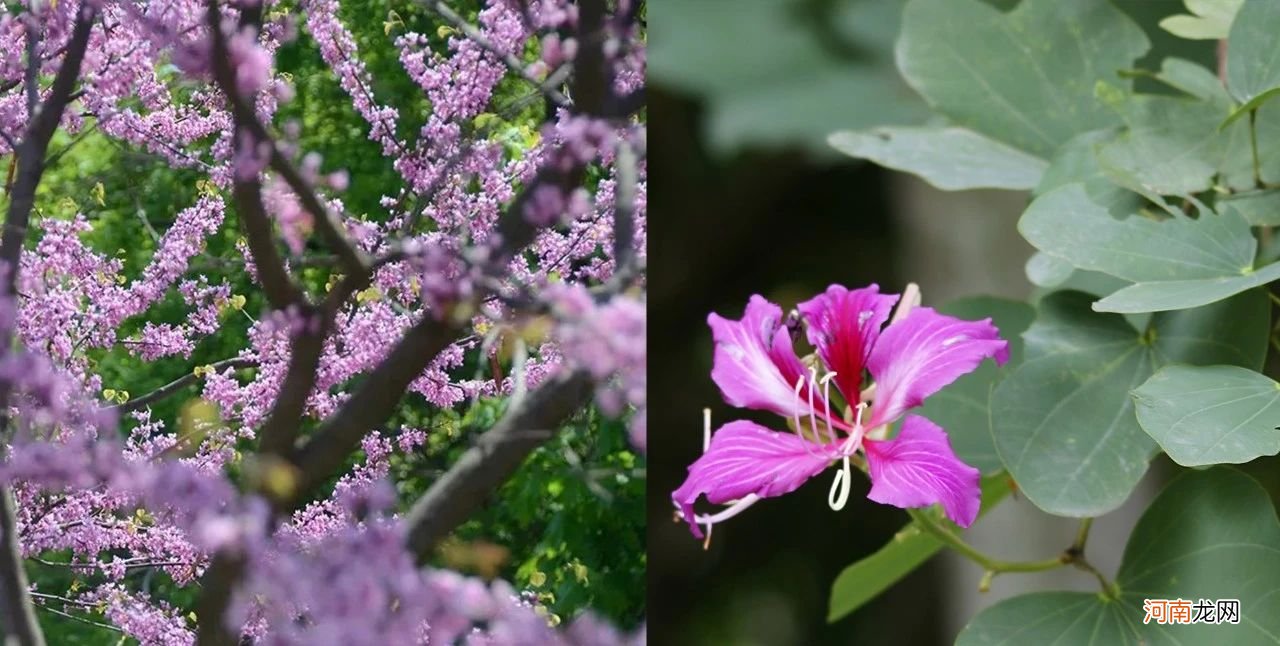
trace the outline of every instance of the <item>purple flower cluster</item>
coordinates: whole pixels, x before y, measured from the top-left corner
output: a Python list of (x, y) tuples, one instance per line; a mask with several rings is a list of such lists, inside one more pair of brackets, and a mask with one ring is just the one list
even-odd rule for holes
[(556, 316), (561, 322), (557, 329), (557, 342), (567, 364), (583, 368), (590, 372), (597, 382), (596, 402), (602, 411), (613, 416), (621, 415), (626, 405), (634, 408), (630, 423), (632, 443), (643, 452), (646, 447), (646, 316), (644, 302), (623, 296), (614, 297), (604, 304), (598, 304), (583, 286), (559, 284), (548, 288), (545, 294)]

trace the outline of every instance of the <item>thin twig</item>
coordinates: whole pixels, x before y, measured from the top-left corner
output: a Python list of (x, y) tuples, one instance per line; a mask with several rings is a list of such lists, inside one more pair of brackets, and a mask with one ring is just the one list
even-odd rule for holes
[(111, 625), (75, 615), (71, 613), (42, 604), (38, 607), (44, 611), (83, 623), (92, 626), (115, 632), (120, 634), (124, 634), (124, 630)]
[[(193, 372), (182, 376), (163, 386), (143, 396), (106, 408), (119, 413), (123, 413), (138, 409), (166, 398), (176, 393), (200, 378)], [(239, 369), (253, 366), (256, 362), (252, 359), (236, 357), (216, 362), (207, 366), (217, 373), (227, 368)]]

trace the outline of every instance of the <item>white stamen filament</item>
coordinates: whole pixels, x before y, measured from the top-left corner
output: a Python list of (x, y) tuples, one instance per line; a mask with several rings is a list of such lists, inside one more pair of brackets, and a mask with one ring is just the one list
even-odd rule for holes
[(821, 383), (824, 390), (824, 406), (825, 418), (827, 421), (828, 429), (833, 431), (830, 435), (834, 440), (835, 434), (831, 426), (830, 393), (830, 382), (837, 376), (837, 372), (830, 372), (822, 378)]
[(819, 432), (817, 424), (818, 423), (813, 399), (814, 397), (814, 386), (817, 382), (817, 372), (816, 368), (810, 368), (810, 383), (808, 391), (808, 401), (812, 434), (814, 443), (819, 443)]
[(829, 505), (831, 509), (837, 511), (842, 510), (847, 503), (850, 491), (851, 476), (850, 461), (849, 454), (843, 456), (843, 462), (842, 469), (837, 472), (829, 493)]
[(711, 412), (710, 408), (703, 408), (703, 423), (704, 437), (703, 450), (704, 454), (708, 450), (711, 438)]
[[(815, 457), (820, 454), (810, 447), (810, 443), (803, 433), (803, 428), (800, 419), (800, 413), (798, 408), (793, 410), (793, 416), (794, 430), (797, 436), (802, 440), (807, 454), (811, 457)], [(801, 391), (805, 384), (805, 379), (803, 375), (798, 378), (795, 388), (795, 395), (799, 400)], [(817, 413), (813, 410), (812, 397), (813, 387), (810, 385), (809, 403), (810, 415), (813, 416)], [(815, 431), (815, 443), (816, 441), (816, 429)]]
[(836, 474), (829, 491), (828, 502), (831, 509), (837, 511), (842, 510), (847, 503), (850, 492), (852, 474), (850, 464), (850, 456), (857, 451), (861, 444), (863, 430), (861, 423), (863, 412), (867, 406), (865, 402), (857, 405), (855, 416), (854, 429), (848, 439), (843, 442), (838, 450), (842, 458), (842, 467)]
[(728, 507), (714, 514), (706, 515), (695, 515), (694, 519), (697, 524), (710, 526), (724, 521), (735, 516), (761, 499), (755, 494), (748, 494)]
[(901, 296), (897, 307), (889, 323), (891, 325), (903, 319), (911, 310), (920, 305), (921, 301), (921, 295), (918, 285), (914, 283), (909, 283)]

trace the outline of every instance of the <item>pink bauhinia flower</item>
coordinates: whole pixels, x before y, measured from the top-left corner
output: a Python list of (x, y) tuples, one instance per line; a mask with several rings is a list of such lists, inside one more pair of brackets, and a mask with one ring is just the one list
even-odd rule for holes
[[(761, 499), (789, 493), (834, 464), (840, 464), (829, 498), (830, 507), (840, 510), (848, 500), (851, 476), (850, 459), (861, 452), (872, 483), (868, 499), (908, 509), (940, 503), (947, 516), (962, 527), (971, 525), (979, 511), (979, 471), (957, 459), (942, 428), (922, 416), (907, 416), (894, 439), (873, 439), (907, 411), (989, 358), (1002, 365), (1008, 358), (1008, 346), (990, 320), (965, 321), (914, 306), (919, 294), (912, 285), (889, 322), (898, 295), (881, 294), (877, 285), (853, 290), (834, 284), (824, 292), (798, 306), (796, 314), (784, 322), (781, 308), (758, 295), (751, 297), (741, 321), (731, 321), (712, 313), (708, 319), (716, 343), (712, 377), (729, 405), (769, 411), (789, 419), (794, 432), (779, 432), (746, 420), (731, 421), (712, 435), (707, 411), (705, 453), (689, 467), (688, 479), (671, 495), (679, 514), (697, 537)], [(802, 325), (817, 354), (816, 367), (809, 368), (796, 354), (791, 333)], [(710, 503), (730, 505), (716, 514), (696, 515), (692, 505), (703, 494)], [(833, 381), (842, 398), (835, 401), (829, 389)], [(875, 382), (864, 389), (864, 370)]]

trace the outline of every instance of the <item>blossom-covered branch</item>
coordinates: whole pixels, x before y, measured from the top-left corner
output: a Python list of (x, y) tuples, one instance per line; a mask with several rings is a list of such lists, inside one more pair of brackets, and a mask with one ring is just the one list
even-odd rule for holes
[(225, 369), (238, 369), (252, 366), (254, 362), (245, 358), (232, 358), (216, 362), (207, 366), (201, 366), (191, 373), (186, 374), (163, 386), (153, 391), (110, 407), (114, 412), (123, 413), (144, 408), (150, 405), (173, 395), (185, 388), (196, 383), (204, 373), (213, 372), (219, 372)]

